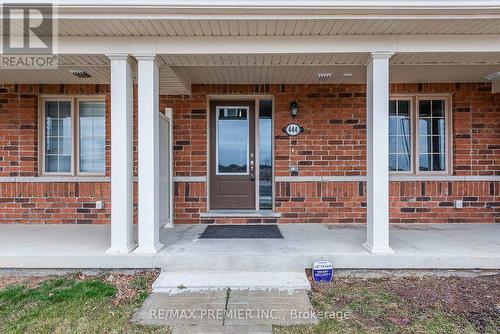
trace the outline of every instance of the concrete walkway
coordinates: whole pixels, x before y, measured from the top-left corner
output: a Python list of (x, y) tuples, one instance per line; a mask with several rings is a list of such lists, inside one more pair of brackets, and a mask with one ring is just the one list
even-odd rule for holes
[(397, 253), (390, 255), (372, 255), (362, 247), (366, 234), (366, 226), (355, 224), (324, 225), (316, 224), (279, 225), (284, 239), (197, 239), (205, 225), (181, 225), (161, 231), (161, 240), (166, 246), (155, 256), (133, 255), (105, 255), (110, 242), (110, 226), (82, 225), (0, 225), (0, 267), (5, 268), (145, 268), (158, 267), (173, 271), (197, 270), (240, 271), (301, 271), (319, 259), (330, 259), (336, 268), (378, 268), (385, 269), (404, 268), (413, 269), (417, 268), (500, 269), (500, 224), (418, 224), (392, 225), (390, 230), (391, 246)]
[(229, 289), (211, 289), (198, 292), (187, 291), (173, 294), (165, 293), (154, 293), (149, 296), (133, 317), (133, 321), (146, 325), (166, 325), (172, 328), (174, 334), (223, 333), (245, 334), (250, 333), (272, 333), (272, 325), (286, 325), (313, 324), (317, 322), (312, 313), (313, 309), (305, 290), (287, 291), (281, 291), (276, 289), (255, 291), (244, 289), (233, 290)]

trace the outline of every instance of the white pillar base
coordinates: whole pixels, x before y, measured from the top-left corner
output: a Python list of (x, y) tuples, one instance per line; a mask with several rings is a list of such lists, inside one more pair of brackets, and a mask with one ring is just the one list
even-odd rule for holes
[(367, 242), (366, 242), (362, 244), (363, 248), (365, 248), (369, 253), (377, 255), (388, 255), (393, 254), (396, 252), (391, 248), (390, 247), (384, 248), (373, 248), (373, 246), (368, 244)]
[(110, 255), (125, 255), (129, 254), (137, 248), (137, 243), (133, 243), (127, 248), (114, 248), (112, 247), (106, 250), (105, 253), (105, 254)]

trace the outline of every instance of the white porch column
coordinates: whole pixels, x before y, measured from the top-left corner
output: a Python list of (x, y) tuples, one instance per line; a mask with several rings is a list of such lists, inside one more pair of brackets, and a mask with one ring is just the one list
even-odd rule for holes
[(372, 53), (371, 58), (367, 66), (367, 94), (366, 98), (367, 118), (367, 240), (363, 245), (368, 251), (374, 254), (389, 254), (394, 252), (389, 245), (389, 147), (388, 143), (389, 134), (389, 60), (394, 53), (381, 52), (379, 53)]
[(127, 54), (113, 54), (107, 56), (111, 62), (111, 246), (106, 252), (110, 254), (128, 254), (136, 247), (133, 234), (133, 159), (132, 155), (133, 139), (133, 83), (131, 63)]
[(159, 216), (160, 218), (159, 187), (159, 94), (158, 86), (159, 84), (157, 59), (155, 55), (134, 55), (138, 62), (138, 240), (139, 246), (134, 253), (147, 254), (153, 254), (163, 247), (159, 240)]

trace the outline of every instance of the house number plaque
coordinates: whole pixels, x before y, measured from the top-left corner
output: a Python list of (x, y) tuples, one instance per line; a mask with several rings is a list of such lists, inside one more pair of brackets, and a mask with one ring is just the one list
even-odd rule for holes
[(304, 128), (302, 127), (298, 124), (294, 123), (291, 123), (282, 129), (284, 133), (285, 133), (289, 136), (296, 136), (304, 131)]

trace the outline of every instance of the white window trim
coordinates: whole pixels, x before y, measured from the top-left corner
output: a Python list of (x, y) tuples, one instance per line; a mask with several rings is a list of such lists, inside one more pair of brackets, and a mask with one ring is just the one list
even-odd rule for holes
[[(435, 175), (451, 175), (453, 171), (452, 158), (453, 154), (452, 131), (452, 94), (427, 94), (390, 94), (390, 100), (410, 100), (411, 127), (412, 131), (411, 138), (412, 142), (411, 149), (411, 166), (410, 171), (389, 171), (391, 175), (422, 175), (426, 176)], [(419, 100), (445, 100), (445, 170), (443, 171), (419, 171), (419, 149), (418, 145), (419, 117)]]
[[(93, 101), (105, 103), (105, 95), (44, 95), (39, 98), (39, 120), (38, 124), (40, 128), (38, 141), (40, 149), (38, 153), (39, 163), (39, 175), (44, 176), (97, 176), (104, 176), (106, 172), (98, 173), (94, 173), (80, 172), (79, 153), (79, 147), (80, 143), (79, 136), (79, 105), (80, 101)], [(49, 101), (70, 101), (71, 105), (71, 125), (72, 129), (71, 134), (71, 172), (66, 173), (56, 172), (46, 172), (45, 144), (46, 140), (45, 107), (45, 103)]]

